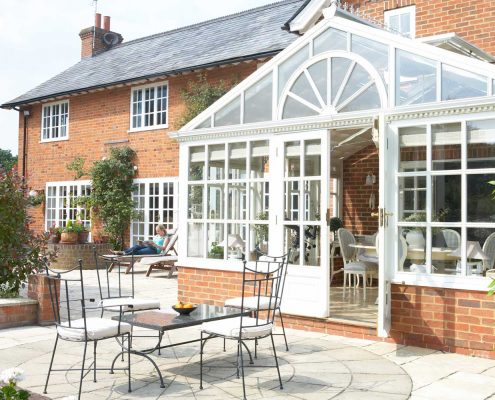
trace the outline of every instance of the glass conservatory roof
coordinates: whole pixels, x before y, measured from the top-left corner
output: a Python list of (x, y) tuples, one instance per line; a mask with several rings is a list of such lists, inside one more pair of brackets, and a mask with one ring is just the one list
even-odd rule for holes
[(495, 66), (483, 61), (477, 60), (388, 32), (334, 15), (321, 21), (300, 38), (181, 129), (187, 131), (277, 121), (281, 121), (327, 115), (375, 112), (381, 109), (396, 110), (413, 105), (419, 105), (490, 96), (494, 94), (495, 80)]

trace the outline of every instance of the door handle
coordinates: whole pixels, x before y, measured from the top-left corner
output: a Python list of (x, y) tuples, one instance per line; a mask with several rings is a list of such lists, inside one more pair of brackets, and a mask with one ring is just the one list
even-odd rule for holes
[(384, 208), (380, 208), (379, 207), (378, 212), (374, 212), (370, 214), (372, 218), (373, 217), (378, 217), (379, 221), (379, 226), (383, 227), (387, 227), (388, 225), (388, 217), (393, 216), (393, 213), (390, 213), (386, 212)]

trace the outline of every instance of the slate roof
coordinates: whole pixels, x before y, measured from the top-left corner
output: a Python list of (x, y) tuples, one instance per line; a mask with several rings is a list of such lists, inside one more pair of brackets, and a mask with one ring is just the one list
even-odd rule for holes
[(169, 74), (252, 58), (259, 56), (276, 54), (293, 42), (297, 36), (281, 29), (282, 25), (299, 10), (305, 0), (286, 0), (249, 10), (123, 43), (101, 54), (83, 59), (73, 66), (24, 94), (2, 105), (1, 108), (9, 108), (30, 102), (118, 83), (127, 82), (143, 78)]

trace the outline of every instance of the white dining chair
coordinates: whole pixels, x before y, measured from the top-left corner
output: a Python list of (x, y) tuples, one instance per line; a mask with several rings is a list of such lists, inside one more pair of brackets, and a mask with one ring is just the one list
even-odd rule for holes
[(347, 286), (347, 282), (349, 279), (349, 287), (351, 287), (351, 279), (353, 276), (355, 281), (354, 286), (358, 288), (361, 276), (363, 279), (364, 298), (366, 296), (366, 287), (368, 278), (372, 279), (374, 277), (378, 275), (378, 264), (373, 262), (365, 261), (361, 261), (357, 259), (358, 249), (351, 246), (356, 243), (354, 236), (351, 232), (343, 228), (342, 228), (337, 231), (341, 249), (341, 253), (344, 261), (344, 281), (343, 283), (344, 293)]
[(494, 267), (495, 255), (495, 231), (494, 233), (490, 234), (485, 241), (482, 248), (483, 252), (490, 258), (487, 260), (483, 260), (483, 270), (486, 271), (491, 269)]
[(452, 229), (442, 229), (442, 231), (441, 231), (445, 241), (447, 247), (453, 249), (457, 249), (460, 245), (461, 239), (460, 234), (456, 231)]

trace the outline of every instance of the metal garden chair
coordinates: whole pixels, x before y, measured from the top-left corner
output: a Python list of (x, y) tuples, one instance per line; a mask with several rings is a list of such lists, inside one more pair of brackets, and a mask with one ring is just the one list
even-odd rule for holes
[[(96, 370), (124, 370), (128, 371), (128, 391), (131, 392), (131, 372), (130, 353), (127, 349), (127, 368), (97, 368), (96, 359), (97, 345), (99, 341), (112, 338), (120, 338), (123, 343), (125, 337), (130, 344), (131, 325), (117, 320), (105, 319), (101, 317), (88, 317), (87, 312), (103, 310), (103, 306), (87, 305), (87, 302), (95, 304), (95, 299), (86, 299), (84, 293), (82, 262), (80, 259), (78, 265), (71, 269), (64, 271), (55, 271), (46, 266), (46, 273), (48, 277), (48, 285), (57, 333), (44, 389), (46, 395), (50, 376), (52, 371), (67, 371), (80, 370), (80, 375), (78, 399), (81, 398), (82, 383), (85, 376), (93, 370), (93, 379), (96, 383)], [(59, 339), (71, 342), (79, 342), (84, 343), (84, 348), (81, 368), (53, 369), (53, 363)], [(85, 369), (87, 347), (89, 342), (93, 342), (93, 362)], [(122, 315), (122, 307), (132, 307), (132, 305), (120, 305), (120, 315)], [(76, 292), (80, 287), (80, 292), (76, 294)]]
[[(289, 349), (281, 310), (281, 306), (288, 268), (288, 264), (291, 252), (290, 248), (288, 253), (282, 256), (274, 257), (276, 256), (260, 255), (259, 260), (263, 262), (278, 262), (282, 263), (282, 275), (281, 286), (279, 296), (276, 300), (276, 311), (280, 319), (282, 329), (282, 333), (278, 333), (273, 335), (283, 335), (287, 352)], [(253, 293), (253, 296), (246, 296), (244, 299), (244, 306), (246, 309), (250, 309), (254, 311), (258, 310), (264, 310), (269, 304), (270, 299), (269, 296), (265, 295), (260, 296), (260, 302), (258, 305), (256, 293)], [(234, 298), (225, 299), (224, 306), (228, 307), (240, 308), (243, 300), (242, 296)]]
[[(250, 352), (246, 344), (247, 341), (256, 341), (266, 338), (270, 338), (281, 390), (283, 388), (273, 336), (274, 317), (277, 311), (283, 282), (284, 266), (284, 261), (264, 261), (258, 260), (253, 267), (249, 267), (244, 260), (241, 303), (241, 316), (239, 317), (204, 323), (201, 328), (200, 367), (200, 389), (203, 389), (203, 355), (206, 342), (214, 338), (222, 338), (237, 341), (237, 377), (242, 374), (243, 396), (246, 400), (243, 354), (243, 347), (248, 353), (252, 365), (253, 361)], [(254, 310), (254, 317), (244, 316), (244, 315)], [(253, 310), (252, 302), (248, 298), (253, 299), (257, 307)], [(266, 306), (261, 308), (261, 304), (266, 302)], [(250, 306), (246, 306), (249, 300)]]

